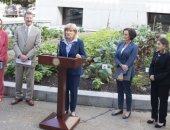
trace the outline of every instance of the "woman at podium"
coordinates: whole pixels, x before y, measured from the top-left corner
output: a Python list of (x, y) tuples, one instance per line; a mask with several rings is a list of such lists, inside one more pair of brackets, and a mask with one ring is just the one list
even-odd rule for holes
[[(64, 37), (60, 42), (58, 48), (58, 56), (61, 56), (73, 58), (85, 58), (86, 53), (85, 52), (84, 48), (84, 44), (82, 40), (78, 39), (77, 34), (78, 34), (78, 30), (76, 25), (71, 23), (70, 23), (66, 25), (64, 29)], [(69, 109), (70, 107), (71, 116), (76, 116), (75, 110), (76, 110), (77, 101), (78, 85), (79, 87), (80, 76), (82, 72), (82, 67), (80, 66), (74, 69), (72, 68), (67, 69), (67, 74), (66, 89), (65, 106), (65, 113), (67, 114), (69, 113)], [(69, 95), (70, 93), (70, 97)]]

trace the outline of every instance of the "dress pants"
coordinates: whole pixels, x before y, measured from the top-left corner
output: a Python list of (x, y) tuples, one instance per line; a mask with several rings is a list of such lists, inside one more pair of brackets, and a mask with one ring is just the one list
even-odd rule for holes
[(132, 98), (131, 87), (131, 81), (124, 81), (126, 80), (122, 81), (118, 81), (117, 79), (117, 85), (118, 99), (118, 108), (122, 110), (123, 110), (124, 98), (124, 92), (126, 96), (126, 109), (127, 111), (131, 111)]
[[(67, 74), (66, 90), (65, 106), (65, 110), (68, 111), (70, 106), (70, 111), (73, 112), (75, 111), (77, 103), (77, 101), (78, 87), (80, 79), (80, 75), (75, 75)], [(70, 92), (70, 96), (69, 94)]]
[(0, 98), (3, 98), (4, 94), (4, 73), (6, 65), (6, 60), (4, 63), (3, 61), (3, 66), (1, 70), (0, 68)]
[(23, 80), (24, 73), (25, 73), (27, 86), (26, 95), (26, 99), (32, 99), (33, 97), (34, 81), (34, 75), (35, 67), (30, 66), (28, 67), (29, 66), (18, 65), (17, 63), (16, 68), (16, 79), (15, 77), (16, 83), (16, 98), (21, 99), (19, 98), (23, 98), (23, 94), (22, 90)]
[[(151, 87), (151, 105), (152, 109), (151, 116), (153, 119), (157, 120), (161, 123), (167, 122), (166, 121), (167, 111), (168, 103), (169, 87), (170, 86), (159, 86), (155, 84), (152, 84)], [(158, 119), (159, 116), (159, 121)]]

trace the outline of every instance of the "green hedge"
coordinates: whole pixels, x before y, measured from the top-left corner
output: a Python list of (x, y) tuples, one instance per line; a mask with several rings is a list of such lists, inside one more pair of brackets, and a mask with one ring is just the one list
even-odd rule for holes
[[(116, 51), (118, 42), (122, 40), (123, 40), (123, 38), (122, 31), (113, 30), (109, 29), (103, 29), (98, 31), (89, 33), (84, 32), (79, 34), (80, 40), (81, 38), (84, 42), (85, 48), (87, 55), (87, 57), (84, 64), (83, 63), (84, 71), (82, 77), (85, 78), (92, 80), (92, 89), (101, 89), (102, 84), (105, 83), (109, 83), (113, 81), (114, 68), (115, 66), (114, 59), (114, 55)], [(155, 45), (156, 39), (155, 32), (151, 31), (150, 27), (142, 25), (143, 26), (134, 26), (135, 29), (137, 33), (137, 37), (136, 37), (134, 42), (139, 46), (139, 50), (138, 57), (136, 61), (136, 66), (137, 74), (135, 78), (134, 77), (133, 85), (140, 88), (140, 89), (145, 90), (145, 86), (149, 85), (149, 80), (150, 79), (146, 78), (145, 67), (148, 67), (150, 64), (154, 49), (155, 49)], [(42, 43), (38, 52), (38, 54), (56, 54), (57, 46), (57, 41), (52, 39), (54, 39), (58, 38), (62, 35), (60, 31), (56, 31), (58, 33), (54, 33), (55, 31), (49, 31), (49, 29), (45, 27), (42, 30), (43, 43)], [(36, 67), (35, 76), (35, 81), (39, 83), (44, 76), (49, 76), (52, 74), (57, 72), (57, 69), (53, 67), (49, 66), (41, 65), (38, 64)], [(7, 66), (6, 73), (7, 75), (12, 74), (14, 77), (15, 67), (13, 61), (10, 61)], [(103, 64), (107, 64), (108, 67), (103, 69), (102, 66)], [(169, 34), (168, 32), (167, 37), (170, 42), (170, 33)]]

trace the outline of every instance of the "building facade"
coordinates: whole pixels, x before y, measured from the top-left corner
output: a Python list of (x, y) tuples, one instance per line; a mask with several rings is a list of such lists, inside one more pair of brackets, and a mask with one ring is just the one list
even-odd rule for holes
[(108, 27), (111, 28), (120, 29), (134, 25), (148, 24), (152, 26), (158, 22), (162, 22), (167, 27), (170, 23), (170, 0), (115, 0), (36, 0), (36, 15), (37, 19), (43, 20), (47, 20), (51, 21), (51, 25), (57, 26), (61, 26), (66, 24), (70, 22), (76, 23), (79, 26), (81, 26), (86, 29), (91, 29), (95, 30)]

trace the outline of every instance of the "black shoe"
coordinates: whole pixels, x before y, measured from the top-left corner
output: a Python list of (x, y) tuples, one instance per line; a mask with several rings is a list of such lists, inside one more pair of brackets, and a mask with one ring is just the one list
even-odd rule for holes
[(156, 121), (154, 119), (150, 119), (146, 122), (149, 124), (152, 124)]
[(126, 119), (130, 117), (131, 113), (131, 112), (132, 111), (128, 112), (128, 114), (125, 113), (122, 117), (122, 119)]
[(112, 116), (117, 116), (115, 115), (123, 114), (123, 110), (120, 110), (120, 111), (112, 113)]
[(159, 124), (161, 123), (157, 123), (155, 126), (155, 128), (160, 128), (164, 126), (166, 126), (166, 122), (163, 123)]

